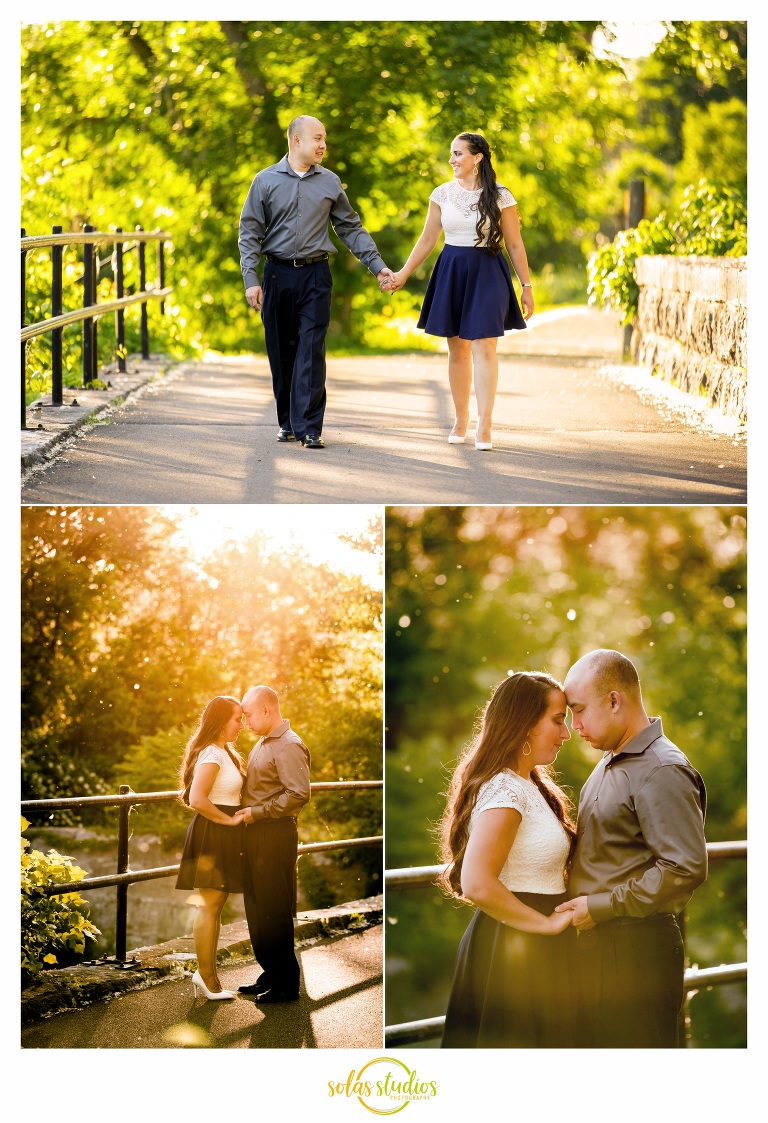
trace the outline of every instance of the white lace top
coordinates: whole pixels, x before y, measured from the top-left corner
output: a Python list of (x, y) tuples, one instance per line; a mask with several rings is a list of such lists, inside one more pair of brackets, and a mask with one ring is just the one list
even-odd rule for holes
[[(481, 190), (466, 191), (456, 180), (436, 186), (429, 198), (439, 206), (446, 245), (458, 246), (474, 246), (476, 239), (477, 205)], [(507, 188), (498, 186), (498, 201), (501, 209), (516, 205), (516, 201)], [(487, 243), (487, 221), (482, 245)]]
[(506, 769), (483, 784), (470, 817), (470, 834), (481, 813), (492, 808), (511, 807), (520, 813), (522, 820), (499, 879), (510, 891), (557, 894), (565, 891), (564, 870), (569, 850), (569, 838), (566, 831), (533, 781), (524, 780), (510, 769)]
[(241, 801), (241, 789), (245, 780), (226, 750), (212, 744), (200, 751), (195, 766), (205, 763), (214, 763), (219, 765), (219, 770), (208, 797), (213, 804), (238, 807)]

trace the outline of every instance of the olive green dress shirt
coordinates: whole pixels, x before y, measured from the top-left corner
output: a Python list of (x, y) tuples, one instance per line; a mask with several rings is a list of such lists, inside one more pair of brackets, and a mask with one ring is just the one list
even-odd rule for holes
[(271, 254), (287, 261), (311, 257), (325, 252), (335, 255), (336, 249), (328, 233), (329, 221), (345, 246), (376, 276), (385, 266), (374, 242), (351, 205), (336, 174), (315, 163), (304, 176), (300, 176), (291, 168), (286, 155), (282, 160), (258, 173), (252, 183), (241, 214), (238, 240), (245, 289), (260, 285), (257, 270), (261, 256)]
[(623, 917), (642, 918), (663, 913), (680, 914), (697, 886), (707, 879), (707, 860), (704, 826), (706, 795), (703, 780), (681, 751), (664, 736), (660, 718), (655, 718), (616, 754), (607, 751), (583, 787), (579, 802), (577, 844), (569, 881), (569, 896), (587, 895), (589, 913), (596, 923)]
[(302, 740), (290, 727), (289, 720), (284, 720), (276, 729), (259, 740), (249, 755), (246, 778), (241, 799), (242, 807), (250, 807), (254, 820), (274, 819), (298, 815), (310, 798), (310, 754)]

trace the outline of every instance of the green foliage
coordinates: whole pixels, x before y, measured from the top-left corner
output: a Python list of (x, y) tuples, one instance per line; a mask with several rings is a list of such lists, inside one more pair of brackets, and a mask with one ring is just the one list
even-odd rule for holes
[(746, 198), (747, 184), (747, 108), (743, 101), (733, 98), (723, 102), (716, 102), (704, 107), (692, 104), (685, 108), (682, 130), (683, 146), (683, 159), (676, 169), (676, 181), (683, 186), (705, 180), (723, 187), (734, 189)]
[(333, 891), (329, 886), (321, 871), (315, 863), (311, 855), (302, 855), (298, 863), (298, 878), (302, 889), (312, 909), (320, 909), (327, 908), (335, 904), (336, 899)]
[[(746, 837), (746, 525), (744, 508), (542, 507), (466, 507), (388, 508), (386, 523), (386, 868), (430, 864), (439, 860), (434, 830), (444, 807), (446, 784), (492, 687), (513, 670), (547, 670), (562, 681), (571, 664), (587, 651), (601, 646), (620, 650), (637, 664), (648, 713), (662, 715), (665, 731), (702, 773), (710, 795), (706, 831), (710, 842)], [(397, 1022), (444, 1013), (457, 944), (472, 912), (443, 900), (437, 890), (393, 892), (387, 899), (388, 1022)], [(741, 863), (724, 863), (694, 896), (687, 931), (689, 958), (702, 966), (744, 960), (745, 883)], [(562, 783), (575, 799), (597, 760), (594, 751), (575, 734), (564, 746), (556, 762)], [(722, 1005), (713, 1017), (692, 1008), (693, 1030), (721, 1043), (717, 1020), (734, 1022)]]
[(664, 212), (653, 220), (643, 219), (637, 227), (619, 232), (611, 243), (602, 247), (591, 256), (588, 266), (590, 302), (603, 306), (607, 305), (621, 312), (625, 324), (631, 323), (637, 314), (638, 293), (635, 266), (637, 257), (643, 254), (667, 254), (721, 256), (744, 256), (747, 251), (747, 229), (746, 206), (740, 192), (701, 180), (685, 189), (682, 202), (676, 211)]
[[(46, 855), (38, 851), (28, 849), (29, 841), (21, 838), (21, 966), (23, 979), (29, 980), (47, 967), (65, 966), (84, 953), (87, 940), (95, 938), (100, 932), (90, 921), (87, 902), (75, 891), (47, 897), (44, 888), (54, 884), (78, 883), (85, 875), (81, 868), (73, 864), (73, 860), (52, 850)], [(22, 834), (30, 825), (22, 816), (21, 823)]]

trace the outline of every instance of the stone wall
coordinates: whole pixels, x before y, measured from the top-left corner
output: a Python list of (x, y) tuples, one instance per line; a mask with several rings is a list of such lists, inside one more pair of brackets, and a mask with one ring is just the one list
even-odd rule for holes
[(747, 342), (747, 258), (645, 255), (637, 259), (637, 280), (640, 291), (638, 313), (633, 328), (631, 347), (633, 358), (679, 388), (695, 395), (708, 397), (711, 403), (727, 415), (746, 420)]

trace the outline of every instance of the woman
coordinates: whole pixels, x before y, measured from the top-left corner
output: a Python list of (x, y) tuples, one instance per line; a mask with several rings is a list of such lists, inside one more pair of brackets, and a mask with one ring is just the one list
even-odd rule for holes
[[(473, 366), (478, 415), (475, 446), (479, 451), (492, 449), (492, 414), (498, 378), (497, 342), (507, 329), (523, 329), (535, 309), (528, 266), (515, 199), (507, 188), (498, 185), (488, 143), (480, 134), (464, 132), (453, 140), (449, 161), (455, 178), (432, 191), (424, 230), (403, 268), (395, 274), (386, 291), (396, 291), (433, 251), (443, 227), (446, 242), (432, 272), (417, 326), (432, 335), (447, 337), (449, 352), (449, 380), (456, 418), (448, 439), (450, 443), (464, 443), (468, 422)], [(503, 240), (522, 287), (522, 315), (501, 246)]]
[(575, 929), (569, 928), (572, 912), (554, 913), (555, 906), (565, 900), (565, 873), (575, 835), (568, 799), (551, 777), (551, 765), (570, 734), (566, 724), (566, 701), (561, 685), (548, 674), (520, 672), (510, 676), (495, 689), (485, 710), (480, 731), (455, 770), (441, 827), (443, 858), (449, 864), (439, 880), (450, 893), (479, 906), (460, 944), (441, 1047), (567, 1047), (577, 1044), (571, 961)]
[(232, 746), (241, 728), (242, 709), (236, 698), (220, 695), (212, 699), (205, 708), (197, 730), (188, 742), (179, 771), (180, 784), (184, 790), (183, 801), (196, 811), (186, 835), (176, 887), (185, 890), (196, 889), (198, 901), (193, 930), (198, 967), (192, 978), (196, 996), (198, 987), (209, 1000), (233, 999), (234, 993), (222, 988), (217, 972), (217, 950), (222, 909), (230, 892), (241, 892), (240, 800), (245, 774), (243, 761)]

